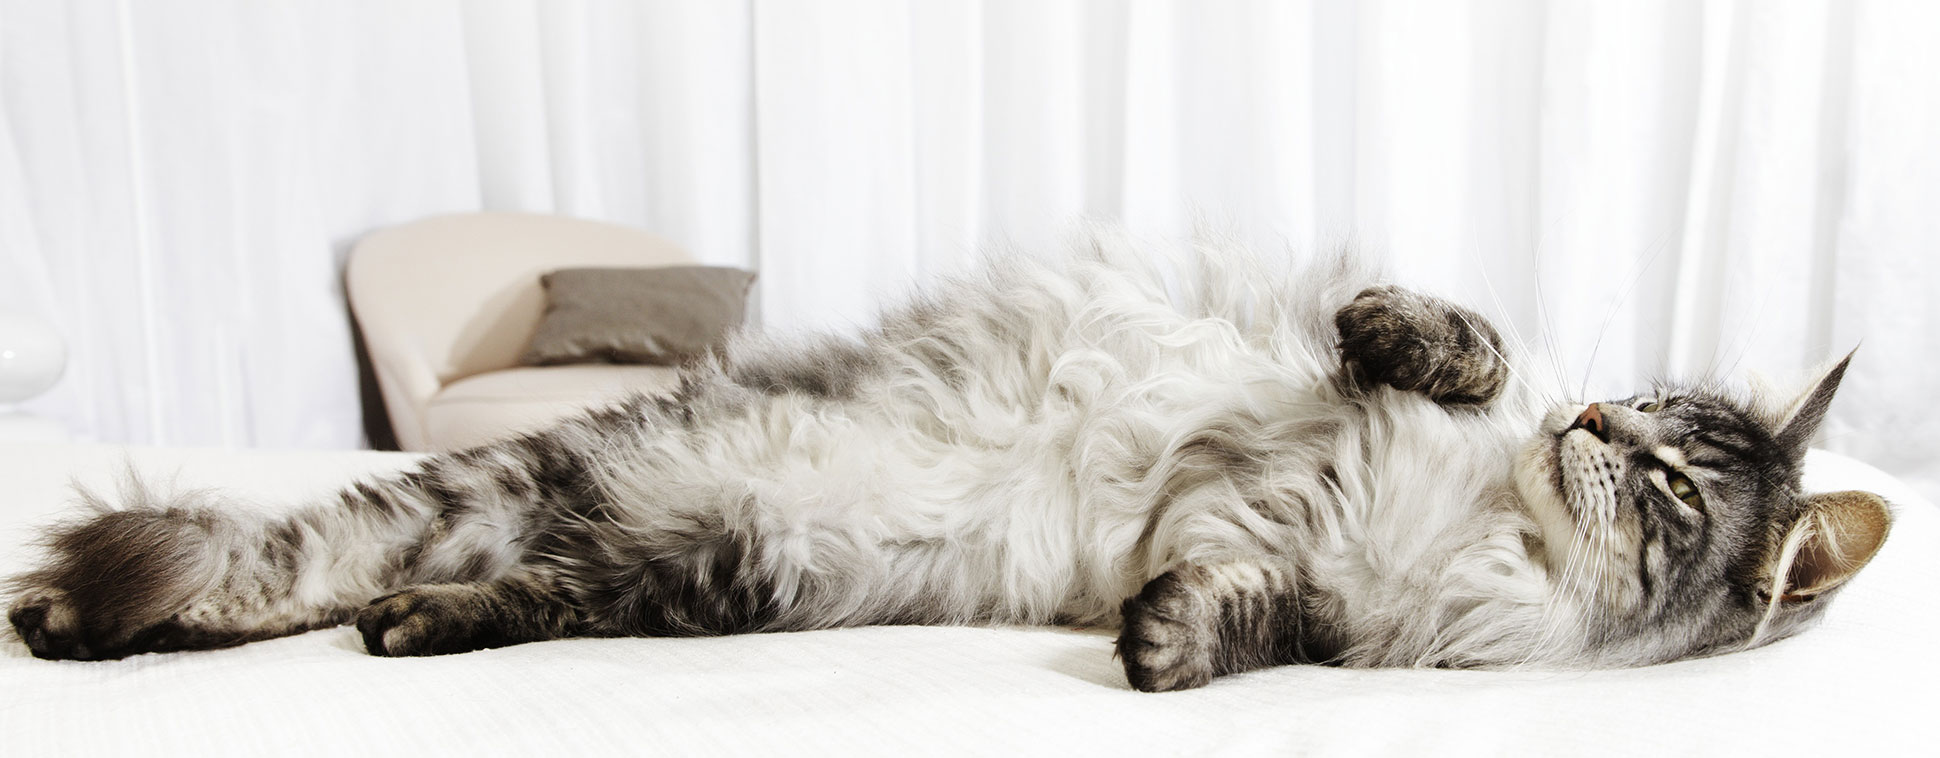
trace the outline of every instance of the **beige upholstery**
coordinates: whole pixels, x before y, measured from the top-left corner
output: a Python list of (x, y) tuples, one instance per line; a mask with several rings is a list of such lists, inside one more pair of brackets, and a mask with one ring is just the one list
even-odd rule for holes
[(372, 233), (352, 249), (347, 276), (350, 299), (400, 446), (407, 450), (449, 450), (469, 447), (536, 426), (633, 389), (660, 391), (672, 386), (674, 371), (664, 367), (591, 365), (532, 368), (517, 366), (517, 360), (539, 323), (545, 304), (538, 277), (549, 270), (572, 267), (685, 265), (695, 262), (682, 248), (652, 234), (612, 224), (544, 215), (485, 213), (435, 217)]
[(671, 392), (678, 384), (675, 370), (658, 366), (569, 365), (512, 369), (479, 374), (447, 385), (429, 401), (424, 413), (424, 425), (435, 449), (453, 449), (496, 439), (508, 433), (537, 429), (560, 417), (584, 408), (590, 401), (623, 395), (631, 391), (654, 393)]

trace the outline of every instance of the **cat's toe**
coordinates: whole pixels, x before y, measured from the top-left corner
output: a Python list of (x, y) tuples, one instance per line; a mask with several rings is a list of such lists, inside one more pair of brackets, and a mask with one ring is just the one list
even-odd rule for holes
[(1194, 688), (1208, 684), (1216, 674), (1211, 655), (1215, 641), (1204, 619), (1209, 612), (1179, 569), (1149, 581), (1140, 594), (1125, 601), (1122, 609), (1124, 625), (1117, 643), (1117, 650), (1124, 663), (1128, 681), (1137, 690), (1148, 692), (1170, 691)]
[(1378, 287), (1365, 290), (1336, 314), (1343, 365), (1368, 384), (1387, 384), (1403, 390), (1417, 389), (1428, 384), (1431, 345), (1414, 326), (1422, 317), (1422, 311), (1405, 290), (1392, 287)]
[(1508, 377), (1499, 336), (1487, 320), (1466, 309), (1391, 285), (1366, 289), (1335, 315), (1343, 368), (1354, 386), (1387, 385), (1399, 390), (1424, 393), (1442, 404), (1458, 405), (1485, 403), (1500, 393)]
[(379, 598), (358, 614), (355, 623), (369, 653), (380, 656), (403, 657), (440, 655), (463, 652), (491, 646), (490, 641), (479, 637), (484, 625), (483, 610), (463, 587), (433, 585), (408, 589)]
[(35, 657), (53, 660), (84, 660), (98, 657), (86, 642), (75, 609), (56, 591), (35, 591), (21, 594), (9, 609), (8, 619), (16, 634)]
[(429, 617), (421, 611), (424, 604), (423, 593), (407, 590), (378, 598), (356, 615), (355, 624), (369, 654), (381, 656), (408, 656), (429, 654), (423, 651)]

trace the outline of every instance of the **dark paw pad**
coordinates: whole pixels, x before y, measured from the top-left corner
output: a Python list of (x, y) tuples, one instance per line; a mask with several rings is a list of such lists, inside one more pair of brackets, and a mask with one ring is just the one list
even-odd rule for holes
[(16, 634), (36, 657), (52, 660), (112, 660), (143, 653), (226, 647), (253, 639), (249, 634), (186, 626), (172, 618), (137, 628), (127, 628), (117, 624), (111, 616), (84, 611), (56, 590), (42, 590), (22, 594), (8, 611), (8, 619)]
[(100, 657), (85, 639), (75, 609), (56, 592), (29, 592), (17, 599), (9, 610), (8, 619), (16, 634), (35, 656), (45, 659), (71, 659), (85, 660)]
[(1116, 645), (1124, 663), (1129, 683), (1139, 691), (1154, 692), (1196, 688), (1209, 682), (1217, 674), (1212, 654), (1217, 641), (1211, 623), (1214, 612), (1195, 589), (1186, 573), (1194, 569), (1178, 569), (1167, 573), (1147, 583), (1139, 595), (1125, 601), (1122, 610), (1125, 624)]
[(498, 632), (489, 598), (481, 590), (463, 585), (428, 585), (408, 589), (376, 599), (358, 614), (355, 623), (370, 654), (382, 656), (425, 656), (458, 653), (508, 644)]

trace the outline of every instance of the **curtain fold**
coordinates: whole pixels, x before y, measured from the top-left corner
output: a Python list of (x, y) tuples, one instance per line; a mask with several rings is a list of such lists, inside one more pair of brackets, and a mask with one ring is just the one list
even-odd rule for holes
[(0, 307), (45, 316), (70, 337), (69, 376), (31, 407), (94, 439), (156, 443), (340, 447), (360, 444), (357, 389), (339, 274), (347, 247), (371, 229), (437, 213), (483, 209), (564, 213), (650, 228), (690, 247), (705, 261), (760, 269), (759, 311), (768, 329), (855, 328), (884, 300), (991, 247), (1050, 250), (1092, 220), (1156, 240), (1231, 234), (1274, 256), (1350, 246), (1388, 261), (1399, 280), (1475, 303), (1549, 356), (1539, 366), (1592, 393), (1628, 393), (1640, 378), (1756, 369), (1783, 374), (1863, 345), (1825, 444), (1936, 485), (1940, 438), (1901, 409), (1940, 379), (1940, 333), (1928, 289), (1938, 281), (1940, 69), (1931, 40), (1940, 8), (1917, 2), (1367, 2), (992, 0), (782, 2), (458, 0), (266, 4), (226, 1), (0, 0)]

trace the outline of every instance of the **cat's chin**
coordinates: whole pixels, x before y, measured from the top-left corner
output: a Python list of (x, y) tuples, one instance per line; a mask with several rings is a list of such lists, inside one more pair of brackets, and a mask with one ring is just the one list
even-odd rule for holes
[(1535, 434), (1531, 435), (1514, 463), (1514, 479), (1517, 492), (1526, 510), (1539, 529), (1544, 547), (1542, 552), (1552, 573), (1565, 565), (1577, 532), (1575, 516), (1563, 491), (1566, 484), (1560, 471), (1561, 449), (1570, 421), (1583, 411), (1584, 406), (1565, 404), (1552, 409), (1540, 423)]

